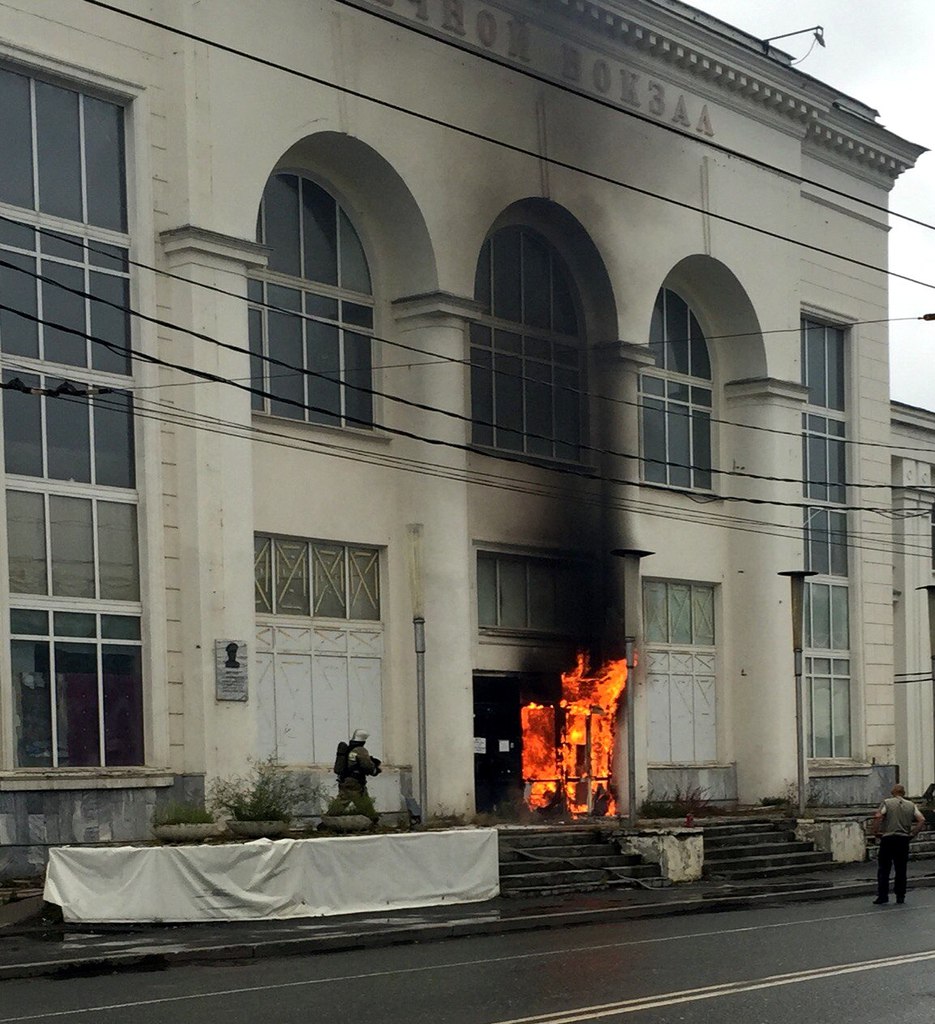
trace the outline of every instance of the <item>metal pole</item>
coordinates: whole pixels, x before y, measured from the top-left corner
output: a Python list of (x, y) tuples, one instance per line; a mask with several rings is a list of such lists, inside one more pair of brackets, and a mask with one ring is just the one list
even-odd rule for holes
[[(933, 725), (932, 734), (935, 738), (935, 584), (929, 584), (915, 589), (927, 591), (927, 604), (930, 650), (930, 660), (932, 672)], [(933, 759), (935, 759), (935, 739), (933, 739)], [(935, 522), (935, 512), (933, 512), (933, 522)], [(933, 775), (933, 783), (935, 783), (935, 775)]]
[(590, 818), (593, 808), (593, 798), (592, 775), (591, 761), (592, 729), (592, 717), (589, 709), (585, 722), (585, 755), (587, 794), (586, 806), (587, 810), (587, 814)]
[(635, 646), (637, 633), (641, 634), (640, 591), (640, 562), (642, 558), (652, 555), (651, 551), (633, 548), (611, 550), (612, 555), (623, 559), (624, 567), (623, 594), (623, 619), (627, 676), (625, 691), (627, 727), (628, 821), (630, 828), (635, 826), (637, 818), (636, 737), (635, 708)]
[(416, 660), (418, 747), (419, 779), (418, 785), (420, 812), (423, 822), (427, 819), (427, 775), (426, 770), (427, 760), (426, 737), (425, 667), (425, 619), (418, 616), (413, 619)]
[(798, 817), (804, 817), (807, 805), (808, 785), (805, 709), (803, 670), (803, 647), (805, 580), (809, 577), (817, 575), (816, 571), (802, 570), (793, 570), (777, 573), (790, 578), (795, 687), (795, 710)]
[[(935, 584), (929, 584), (916, 589), (927, 591), (927, 604), (930, 650), (930, 661), (932, 669), (933, 720), (933, 737), (935, 737)], [(935, 759), (935, 746), (933, 746), (933, 759)], [(932, 781), (935, 782), (935, 774)], [(932, 743), (935, 744), (935, 738)]]
[(407, 524), (408, 546), (408, 562), (410, 589), (412, 604), (414, 635), (414, 647), (416, 659), (417, 715), (417, 742), (419, 813), (422, 821), (426, 822), (428, 815), (427, 778), (427, 752), (425, 656), (426, 647), (423, 602), (422, 556), (423, 525), (419, 523)]
[(804, 706), (803, 655), (802, 649), (795, 649), (794, 654), (796, 731), (798, 815), (801, 818), (805, 816), (807, 801), (807, 790), (808, 786), (805, 737), (804, 732), (805, 715)]
[(636, 747), (635, 708), (635, 689), (634, 658), (635, 638), (629, 635), (625, 640), (625, 656), (627, 667), (627, 676), (625, 689), (627, 718), (627, 754), (628, 776), (628, 824), (631, 828), (636, 826), (637, 818)]

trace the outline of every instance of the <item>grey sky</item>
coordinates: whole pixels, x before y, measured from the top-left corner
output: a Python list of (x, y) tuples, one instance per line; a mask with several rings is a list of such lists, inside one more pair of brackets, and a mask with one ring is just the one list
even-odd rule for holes
[[(801, 61), (798, 68), (879, 110), (882, 125), (909, 140), (935, 151), (935, 48), (935, 2), (931, 0), (689, 0), (695, 7), (762, 39), (821, 24), (827, 47), (816, 46), (808, 33), (780, 41), (776, 44)], [(890, 279), (890, 317), (916, 317), (935, 310), (935, 230), (909, 225), (894, 217), (890, 237), (890, 270), (933, 284), (927, 288)], [(935, 410), (935, 322), (896, 321), (891, 324), (891, 396), (898, 401)], [(890, 196), (890, 208), (935, 225), (935, 152), (922, 155), (915, 168), (901, 176)]]

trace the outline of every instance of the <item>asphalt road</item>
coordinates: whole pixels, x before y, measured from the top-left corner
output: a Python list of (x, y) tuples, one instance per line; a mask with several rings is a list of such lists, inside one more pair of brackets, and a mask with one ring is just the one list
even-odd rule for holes
[(883, 1020), (890, 1024), (933, 1024), (935, 1014), (935, 890), (911, 891), (906, 906), (875, 907), (865, 898), (724, 913), (522, 933), (309, 957), (56, 980), (36, 979), (0, 983), (0, 1024), (33, 1021), (157, 1024), (192, 1022), (211, 1024), (340, 1024), (565, 1024), (620, 1020), (641, 1024), (788, 1024), (855, 1024)]

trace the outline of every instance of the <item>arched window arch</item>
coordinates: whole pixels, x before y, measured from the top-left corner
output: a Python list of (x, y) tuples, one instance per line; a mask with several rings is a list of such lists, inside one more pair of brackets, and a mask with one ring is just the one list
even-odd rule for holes
[(694, 314), (684, 299), (674, 291), (663, 287), (657, 295), (650, 328), (650, 348), (657, 366), (641, 374), (643, 474), (645, 480), (677, 487), (711, 489), (711, 438), (712, 376), (707, 341)]
[(269, 414), (323, 424), (369, 428), (373, 421), (372, 383), (373, 303), (370, 271), (361, 241), (343, 208), (329, 192), (309, 179), (294, 173), (274, 173), (264, 191), (258, 219), (258, 240), (270, 248), (269, 266), (249, 281), (251, 374), (254, 387), (265, 394), (253, 394), (253, 408)]
[(580, 458), (584, 364), (584, 344), (579, 325), (578, 305), (570, 274), (560, 254), (545, 238), (528, 228), (513, 226), (500, 229), (484, 242), (477, 265), (474, 297), (483, 307), (483, 313), (471, 326), (473, 443), (545, 458), (576, 460)]

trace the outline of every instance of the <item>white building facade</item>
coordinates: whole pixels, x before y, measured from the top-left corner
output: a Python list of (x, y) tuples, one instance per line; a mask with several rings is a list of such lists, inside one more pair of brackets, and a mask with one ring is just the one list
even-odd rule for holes
[[(811, 569), (805, 635), (806, 737), (813, 798), (830, 804), (875, 800), (908, 750), (924, 777), (924, 740), (913, 741), (894, 672), (918, 670), (921, 612), (894, 637), (893, 572), (929, 583), (932, 556), (890, 542), (894, 429), (887, 382), (887, 192), (922, 151), (876, 124), (874, 110), (793, 69), (785, 54), (673, 0), (565, 3), (560, 0), (294, 0), (71, 4), (29, 0), (0, 14), (0, 344), (4, 445), (0, 652), (0, 869), (16, 874), (41, 865), (48, 844), (145, 838), (155, 802), (191, 794), (263, 757), (327, 783), (336, 742), (362, 727), (387, 770), (374, 785), (380, 809), (393, 812), (420, 784), (414, 616), (425, 617), (425, 779), (430, 813), (501, 809), (522, 794), (520, 704), (550, 698), (580, 649), (597, 661), (622, 655), (625, 628), (637, 635), (634, 724), (638, 800), (698, 789), (718, 804), (787, 796), (797, 776), (789, 569)], [(617, 549), (645, 549), (639, 579), (625, 583)]]

